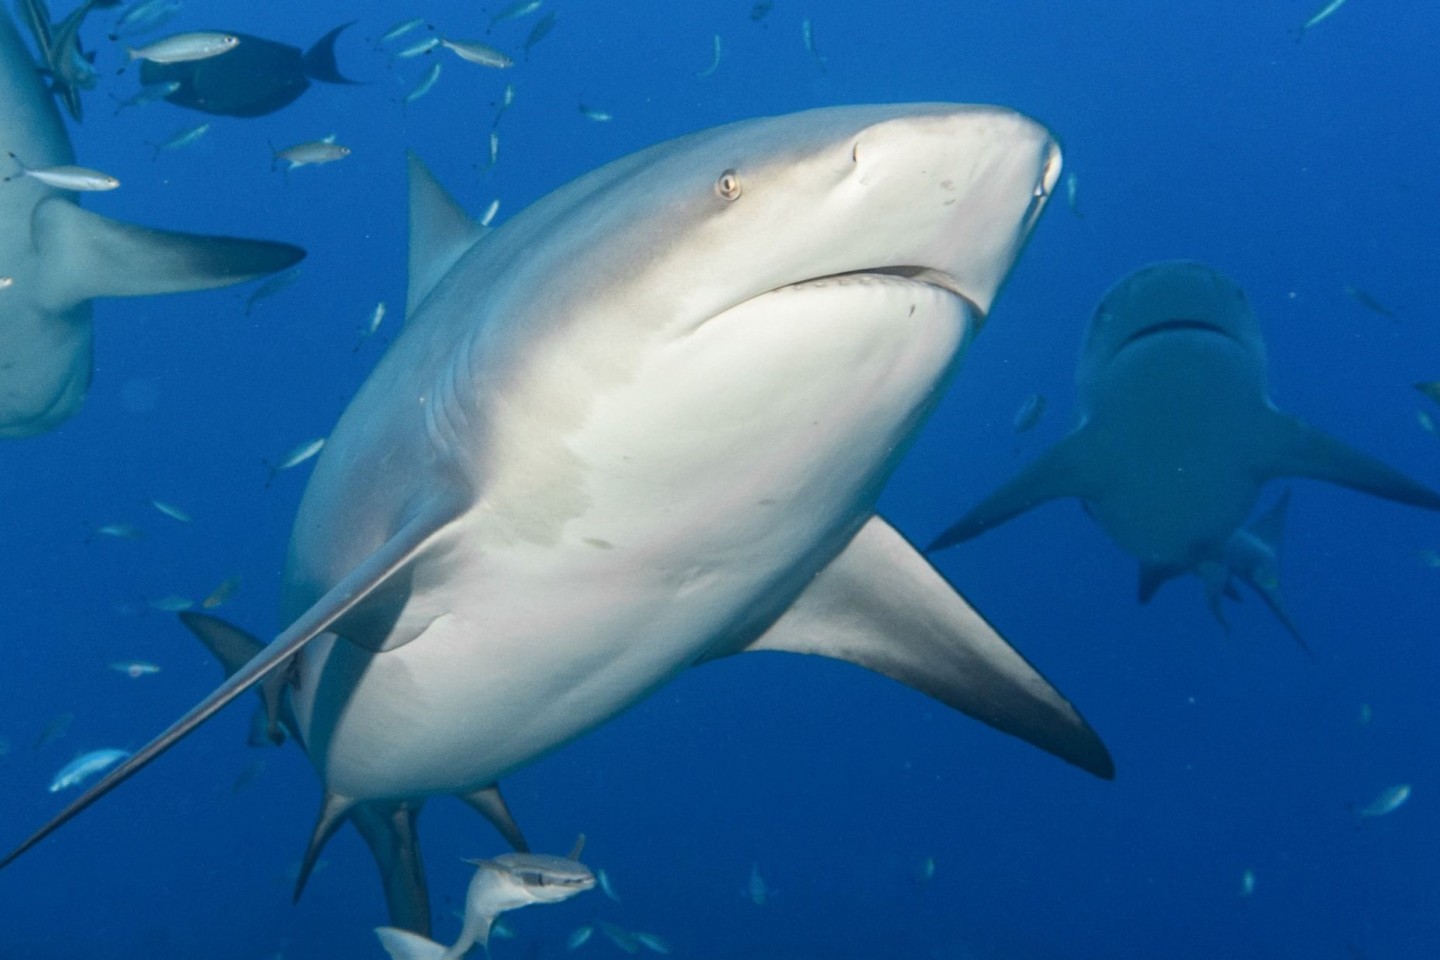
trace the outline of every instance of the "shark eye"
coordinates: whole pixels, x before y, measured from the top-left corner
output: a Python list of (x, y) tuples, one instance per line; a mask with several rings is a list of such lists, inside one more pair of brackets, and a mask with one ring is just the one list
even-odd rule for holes
[(715, 185), (715, 190), (720, 197), (728, 201), (734, 201), (740, 197), (742, 190), (739, 176), (734, 169), (727, 169), (718, 178)]

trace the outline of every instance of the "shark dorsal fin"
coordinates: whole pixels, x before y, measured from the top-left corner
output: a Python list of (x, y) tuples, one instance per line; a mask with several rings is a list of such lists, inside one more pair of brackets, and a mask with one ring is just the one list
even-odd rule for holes
[(410, 233), (408, 262), (409, 278), (405, 313), (408, 318), (464, 253), (487, 233), (488, 229), (469, 217), (417, 156), (408, 154), (409, 173)]

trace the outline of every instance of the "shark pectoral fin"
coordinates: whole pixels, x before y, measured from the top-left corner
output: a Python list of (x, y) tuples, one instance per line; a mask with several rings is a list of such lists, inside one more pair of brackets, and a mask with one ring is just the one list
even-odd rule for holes
[(340, 35), (356, 21), (350, 21), (333, 29), (313, 45), (303, 56), (305, 74), (311, 78), (334, 84), (354, 84), (359, 82), (346, 77), (339, 72), (334, 46)]
[(278, 670), (283, 670), (293, 656), (410, 563), (450, 521), (460, 514), (469, 502), (468, 495), (457, 487), (448, 489), (425, 505), (391, 538), (327, 592), (249, 662), (228, 677), (219, 687), (150, 742), (114, 768), (0, 861), (0, 870), (150, 763), (246, 691)]
[(415, 825), (423, 802), (409, 801), (394, 803), (372, 801), (356, 805), (349, 815), (371, 851), (381, 875), (392, 925), (425, 936), (431, 933), (431, 918), (427, 887)]
[(926, 548), (926, 552), (934, 552), (966, 541), (1042, 503), (1069, 496), (1092, 498), (1096, 496), (1103, 482), (1104, 458), (1097, 456), (1091, 431), (1084, 426), (1056, 444), (934, 539)]
[(1401, 503), (1440, 511), (1440, 494), (1369, 455), (1360, 451), (1292, 416), (1273, 410), (1264, 426), (1263, 442), (1258, 469), (1259, 479), (1266, 480), (1284, 476), (1297, 476), (1323, 480)]
[(516, 852), (529, 852), (530, 848), (520, 828), (508, 808), (500, 792), (498, 784), (493, 785), (465, 794), (459, 795), (462, 800), (485, 817), (500, 833)]
[(898, 532), (877, 516), (871, 518), (840, 555), (827, 566), (768, 631), (744, 649), (815, 654), (851, 662), (897, 680), (1002, 731), (1016, 736), (1102, 778), (1114, 777), (1113, 761), (1099, 737), (1066, 699), (1014, 650)]
[(322, 802), (322, 806), (301, 862), (292, 896), (292, 902), (298, 902), (305, 886), (325, 845), (346, 821), (357, 803), (352, 799), (327, 791)]
[(469, 216), (414, 153), (407, 154), (409, 170), (409, 228), (408, 283), (406, 314), (407, 319), (463, 254), (488, 233), (488, 229)]
[(375, 931), (383, 947), (393, 960), (439, 960), (446, 954), (446, 947), (429, 939), (406, 930), (389, 927), (377, 927)]
[[(183, 624), (205, 645), (221, 664), (227, 677), (231, 676), (264, 650), (265, 644), (256, 637), (218, 617), (193, 611), (182, 611), (178, 615)], [(283, 744), (287, 733), (281, 722), (282, 697), (290, 669), (294, 663), (293, 657), (288, 666), (277, 669), (258, 685), (265, 722), (265, 740), (276, 746)]]
[(61, 307), (99, 296), (133, 296), (208, 289), (237, 283), (288, 268), (303, 259), (306, 251), (290, 244), (154, 230), (118, 222), (85, 210), (58, 195), (42, 202), (34, 212), (35, 243), (46, 263), (45, 292), (52, 305)]

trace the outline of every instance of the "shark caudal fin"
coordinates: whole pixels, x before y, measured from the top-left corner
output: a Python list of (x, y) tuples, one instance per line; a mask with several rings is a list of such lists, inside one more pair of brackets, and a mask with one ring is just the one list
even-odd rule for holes
[(310, 78), (334, 84), (355, 84), (360, 83), (343, 75), (339, 69), (334, 48), (339, 36), (356, 21), (351, 21), (334, 28), (312, 46), (304, 55), (303, 60), (305, 74)]
[(844, 550), (813, 581), (771, 628), (748, 646), (718, 654), (768, 650), (821, 655), (854, 663), (899, 681), (997, 729), (1020, 738), (1104, 779), (1114, 778), (1114, 763), (1103, 743), (1074, 707), (1004, 640), (903, 537), (879, 517), (872, 517)]
[(1261, 479), (1295, 476), (1322, 480), (1400, 503), (1440, 511), (1440, 493), (1412, 479), (1399, 471), (1292, 416), (1272, 410), (1260, 433), (1263, 443), (1257, 468)]
[(933, 540), (926, 548), (927, 553), (947, 548), (968, 540), (1042, 503), (1070, 496), (1093, 499), (1103, 484), (1104, 459), (1095, 454), (1090, 430), (1082, 427), (1052, 447)]
[(37, 205), (33, 219), (35, 243), (49, 267), (42, 281), (51, 303), (62, 307), (96, 297), (121, 297), (208, 289), (229, 285), (286, 269), (303, 259), (306, 251), (289, 244), (157, 230), (118, 222), (85, 210), (59, 195)]

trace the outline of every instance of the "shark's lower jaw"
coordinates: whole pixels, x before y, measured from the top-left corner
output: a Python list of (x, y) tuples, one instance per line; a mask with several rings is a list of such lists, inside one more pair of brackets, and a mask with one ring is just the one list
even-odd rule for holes
[(1202, 320), (1176, 318), (1161, 322), (1144, 328), (1126, 338), (1116, 351), (1117, 355), (1137, 343), (1158, 335), (1187, 331), (1209, 334), (1232, 340), (1236, 339), (1231, 333), (1218, 325)]

